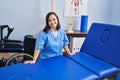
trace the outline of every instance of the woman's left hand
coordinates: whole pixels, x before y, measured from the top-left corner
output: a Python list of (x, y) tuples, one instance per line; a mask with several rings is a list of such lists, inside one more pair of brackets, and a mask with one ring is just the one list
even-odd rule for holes
[(75, 55), (77, 53), (73, 52), (70, 52), (69, 55)]

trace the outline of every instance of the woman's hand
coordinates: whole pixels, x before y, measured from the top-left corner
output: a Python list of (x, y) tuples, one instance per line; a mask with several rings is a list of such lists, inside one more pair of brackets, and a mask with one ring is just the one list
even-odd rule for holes
[(70, 55), (74, 55), (76, 53), (74, 52), (70, 52), (69, 47), (68, 49), (68, 45), (65, 45), (64, 48), (67, 54)]
[(24, 64), (35, 64), (37, 62), (33, 60), (30, 61), (25, 61)]
[(40, 52), (40, 50), (36, 50), (35, 49), (34, 54), (33, 60), (29, 60), (24, 62), (24, 64), (35, 64)]
[(71, 55), (75, 55), (77, 53), (73, 52), (71, 52), (67, 54)]

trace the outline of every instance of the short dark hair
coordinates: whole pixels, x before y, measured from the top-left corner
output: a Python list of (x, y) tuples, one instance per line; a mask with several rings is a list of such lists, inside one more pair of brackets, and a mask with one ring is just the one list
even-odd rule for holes
[(47, 33), (48, 33), (48, 31), (50, 28), (49, 24), (48, 26), (49, 18), (51, 15), (55, 15), (57, 19), (58, 23), (56, 29), (59, 30), (61, 26), (60, 25), (59, 19), (56, 13), (54, 12), (49, 12), (46, 17), (46, 25), (44, 29), (42, 30)]

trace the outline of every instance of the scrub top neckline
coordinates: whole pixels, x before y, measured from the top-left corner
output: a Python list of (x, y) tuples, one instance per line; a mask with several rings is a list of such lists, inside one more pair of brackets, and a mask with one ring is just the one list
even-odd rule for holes
[(58, 37), (58, 31), (57, 31), (56, 35), (50, 30), (49, 30), (52, 35), (56, 38)]

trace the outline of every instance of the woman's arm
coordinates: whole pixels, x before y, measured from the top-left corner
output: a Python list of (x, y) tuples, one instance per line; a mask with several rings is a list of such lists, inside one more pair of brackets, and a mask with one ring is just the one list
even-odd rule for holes
[(36, 59), (37, 60), (40, 53), (40, 50), (35, 50), (34, 53), (33, 60), (23, 62), (26, 64), (32, 64), (36, 63)]
[(37, 62), (35, 61), (37, 60), (40, 53), (40, 50), (35, 50), (34, 53), (33, 61)]
[(74, 53), (76, 52), (70, 52), (69, 47), (68, 49), (68, 45), (65, 45), (64, 48), (67, 53), (67, 54), (72, 55), (76, 54)]

